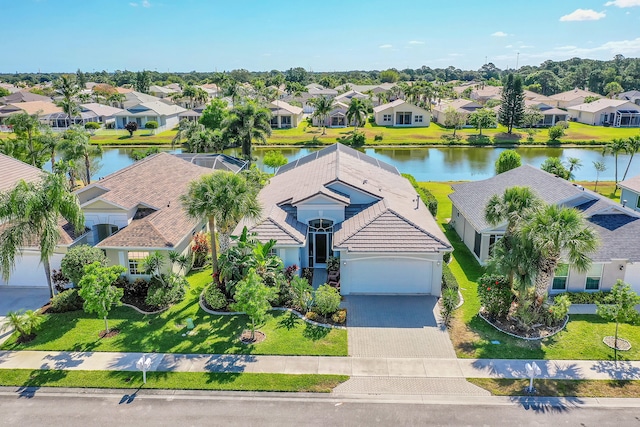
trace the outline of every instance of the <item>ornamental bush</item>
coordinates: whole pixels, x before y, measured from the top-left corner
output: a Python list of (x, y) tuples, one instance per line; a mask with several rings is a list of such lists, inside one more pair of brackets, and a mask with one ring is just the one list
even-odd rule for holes
[(544, 316), (545, 323), (549, 326), (555, 325), (559, 323), (565, 319), (568, 314), (571, 303), (570, 298), (566, 295), (558, 295), (553, 299), (553, 303), (547, 307), (544, 307), (545, 313), (545, 318)]
[(51, 304), (50, 311), (56, 313), (62, 313), (74, 311), (83, 309), (84, 300), (78, 293), (77, 289), (71, 289), (59, 293), (54, 296), (51, 300)]
[(76, 285), (78, 285), (84, 274), (84, 267), (98, 261), (103, 268), (107, 265), (107, 260), (101, 249), (87, 245), (80, 245), (72, 248), (66, 253), (61, 262), (61, 270), (64, 275)]
[(145, 300), (146, 304), (156, 307), (165, 307), (183, 300), (186, 292), (186, 288), (188, 284), (185, 278), (178, 275), (172, 274), (168, 276), (163, 276), (163, 282), (154, 276), (151, 280), (146, 299)]
[(219, 310), (224, 308), (227, 306), (227, 302), (226, 298), (224, 294), (215, 284), (211, 283), (205, 289), (204, 295), (204, 299), (209, 307), (214, 310)]
[(88, 130), (96, 130), (100, 128), (101, 126), (99, 123), (95, 122), (88, 122), (83, 126)]
[(504, 318), (508, 313), (514, 299), (514, 295), (506, 277), (499, 275), (489, 275), (485, 274), (479, 279), (478, 286), (478, 295), (486, 313), (492, 318)]
[(339, 307), (341, 299), (338, 290), (324, 283), (314, 292), (314, 302), (315, 310), (325, 317), (328, 317), (337, 311)]

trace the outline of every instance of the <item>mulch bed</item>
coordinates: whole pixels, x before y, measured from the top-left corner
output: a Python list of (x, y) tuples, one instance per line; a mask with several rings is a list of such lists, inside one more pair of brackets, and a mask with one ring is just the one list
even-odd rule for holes
[(514, 335), (518, 337), (529, 339), (542, 339), (553, 335), (563, 329), (565, 324), (564, 319), (559, 325), (549, 326), (542, 324), (535, 325), (529, 330), (520, 329), (515, 320), (510, 320), (510, 318), (504, 319), (491, 319), (486, 312), (481, 311), (482, 317), (489, 323), (495, 326), (500, 330)]
[(121, 332), (117, 329), (111, 329), (107, 334), (106, 330), (104, 330), (99, 333), (99, 337), (102, 339), (103, 338), (111, 338), (119, 334)]
[(612, 348), (619, 351), (627, 351), (631, 349), (631, 344), (628, 340), (618, 337), (617, 342), (617, 348), (616, 345), (616, 341), (614, 336), (606, 336), (603, 340), (604, 343), (611, 348)]
[(17, 343), (22, 344), (24, 344), (30, 342), (35, 339), (36, 335), (37, 334), (33, 333), (29, 335), (21, 335), (21, 336), (17, 338)]
[(143, 311), (150, 312), (157, 311), (162, 307), (151, 306), (147, 304), (145, 300), (147, 298), (144, 296), (134, 296), (125, 294), (121, 299), (121, 302), (127, 304), (132, 305)]
[(255, 330), (254, 335), (254, 339), (251, 339), (251, 331), (249, 330), (244, 330), (240, 336), (239, 339), (243, 344), (256, 344), (261, 342), (265, 340), (266, 339), (266, 335), (260, 331)]

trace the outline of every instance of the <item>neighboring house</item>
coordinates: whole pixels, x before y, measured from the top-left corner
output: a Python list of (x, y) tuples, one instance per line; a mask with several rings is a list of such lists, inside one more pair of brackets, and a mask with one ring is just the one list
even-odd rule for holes
[(270, 103), (268, 107), (271, 112), (271, 127), (275, 129), (290, 128), (296, 128), (303, 119), (303, 108), (291, 105), (286, 102), (278, 100), (275, 100)]
[(478, 85), (471, 91), (470, 96), (471, 99), (483, 105), (489, 100), (501, 100), (502, 94), (502, 87), (486, 85)]
[(47, 123), (50, 126), (55, 130), (62, 130), (66, 129), (71, 125), (81, 125), (83, 126), (87, 123), (94, 122), (100, 123), (100, 119), (98, 115), (92, 111), (84, 110), (77, 115), (72, 117), (70, 121), (68, 114), (62, 112), (52, 113), (41, 117), (41, 122)]
[(592, 102), (580, 104), (568, 108), (568, 113), (575, 121), (586, 124), (600, 126), (627, 127), (640, 127), (640, 107), (629, 101), (614, 99), (603, 98)]
[(408, 127), (429, 126), (430, 122), (430, 112), (415, 105), (409, 103), (402, 99), (398, 99), (389, 103), (378, 106), (373, 108), (375, 123), (380, 126), (397, 126)]
[(180, 106), (157, 101), (151, 102), (144, 102), (128, 108), (121, 112), (115, 114), (114, 117), (116, 118), (115, 125), (117, 129), (124, 129), (127, 123), (132, 121), (137, 123), (138, 128), (144, 128), (147, 121), (156, 121), (158, 124), (158, 129), (163, 130), (170, 129), (179, 123), (179, 115), (187, 110)]
[(349, 107), (346, 103), (335, 101), (332, 104), (332, 109), (324, 120), (320, 120), (320, 118), (316, 116), (312, 116), (312, 121), (313, 125), (318, 127), (322, 126), (336, 128), (346, 127), (347, 123), (346, 114)]
[(554, 126), (557, 122), (562, 121), (568, 121), (568, 113), (565, 111), (542, 102), (531, 100), (525, 100), (525, 107), (537, 109), (544, 117), (534, 126), (541, 127)]
[(4, 104), (5, 105), (9, 104), (18, 103), (38, 101), (51, 103), (52, 99), (49, 97), (36, 94), (26, 91), (18, 91), (4, 97), (0, 97), (0, 105)]
[(142, 268), (142, 259), (157, 250), (166, 256), (170, 250), (189, 255), (191, 238), (196, 233), (206, 229), (206, 220), (199, 221), (191, 219), (187, 216), (179, 199), (180, 196), (186, 193), (189, 182), (211, 172), (211, 169), (199, 166), (167, 153), (160, 153), (136, 162), (132, 165), (76, 191), (85, 217), (85, 225), (91, 230), (88, 236), (88, 243), (104, 250), (111, 265), (123, 265), (127, 270), (124, 275), (133, 280), (144, 276)]
[[(432, 110), (432, 120), (444, 126), (446, 118), (446, 112), (449, 108), (453, 108), (456, 111), (469, 115), (482, 107), (482, 105), (474, 101), (460, 98), (458, 99), (447, 101), (443, 101), (435, 105)], [(468, 116), (466, 126), (468, 126)]]
[(362, 99), (362, 100), (367, 99), (369, 99), (369, 96), (355, 90), (351, 90), (346, 92), (339, 95), (335, 96), (334, 100), (340, 102), (347, 104), (350, 104), (351, 100), (355, 98)]
[(81, 104), (80, 107), (83, 112), (92, 112), (98, 117), (98, 121), (103, 124), (115, 123), (115, 115), (123, 112), (123, 109), (118, 108), (102, 104), (96, 103), (88, 103), (86, 104)]
[[(24, 243), (22, 255), (16, 257), (15, 267), (12, 271), (9, 280), (5, 282), (0, 276), (0, 286), (48, 287), (44, 267), (40, 261), (41, 255), (36, 237), (31, 241)], [(37, 182), (45, 172), (37, 168), (0, 153), (0, 192), (10, 191), (21, 180), (28, 182)], [(86, 235), (76, 235), (66, 221), (60, 221), (59, 226), (60, 238), (54, 254), (51, 258), (50, 263), (52, 269), (60, 269), (61, 260), (69, 248), (86, 241)], [(0, 234), (2, 231), (2, 224), (0, 224)]]
[(179, 90), (174, 90), (174, 89), (162, 86), (155, 85), (151, 85), (149, 88), (149, 94), (158, 98), (165, 99), (163, 98), (168, 98), (175, 93), (177, 93), (181, 91)]
[(275, 251), (287, 267), (294, 264), (303, 267), (324, 269), (330, 256), (340, 257), (341, 294), (421, 294), (440, 295), (442, 275), (443, 254), (453, 251), (451, 245), (409, 182), (392, 166), (341, 144), (335, 144), (281, 167), (259, 194), (259, 200), (263, 207), (262, 216), (257, 220), (243, 219), (232, 234), (239, 235), (245, 226), (262, 241), (276, 239)]
[(133, 107), (142, 103), (153, 102), (163, 102), (167, 104), (172, 104), (172, 100), (164, 100), (160, 98), (140, 92), (130, 90), (127, 92), (118, 92), (125, 95), (125, 100), (121, 103), (117, 103), (120, 105), (113, 105), (114, 107), (118, 107), (123, 109), (127, 109)]
[(450, 224), (481, 264), (485, 264), (490, 255), (492, 245), (504, 235), (506, 223), (492, 226), (485, 219), (485, 208), (492, 195), (502, 195), (506, 189), (515, 186), (529, 186), (545, 203), (574, 207), (583, 212), (589, 225), (597, 232), (600, 242), (599, 248), (591, 255), (592, 266), (589, 272), (585, 273), (561, 266), (549, 286), (551, 293), (565, 291), (593, 291), (610, 289), (619, 278), (633, 285), (636, 291), (640, 291), (640, 242), (636, 236), (640, 236), (640, 214), (598, 194), (529, 165), (525, 165), (485, 180), (451, 185), (455, 192), (449, 195), (453, 205)]
[(370, 91), (374, 94), (380, 93), (381, 92), (386, 93), (397, 84), (393, 83), (383, 83), (376, 85), (361, 85), (346, 83), (335, 88), (338, 92), (343, 91), (348, 88), (351, 90), (359, 92), (364, 94)]
[(630, 178), (618, 183), (618, 186), (622, 189), (620, 199), (622, 204), (627, 207), (636, 211), (640, 212), (640, 175)]
[(635, 104), (640, 106), (640, 91), (636, 90), (632, 90), (625, 92), (621, 93), (616, 96), (617, 99), (629, 101)]
[(599, 98), (602, 96), (596, 93), (581, 89), (575, 88), (575, 89), (568, 91), (552, 95), (549, 97), (555, 102), (555, 106), (559, 108), (566, 109), (581, 104), (583, 104), (586, 97), (595, 97)]
[(17, 87), (11, 84), (5, 83), (0, 83), (0, 88), (6, 89), (7, 90), (11, 93), (14, 93), (20, 91), (20, 88)]
[(523, 90), (525, 101), (533, 101), (537, 103), (542, 103), (546, 104), (550, 106), (554, 106), (556, 105), (556, 101), (551, 98), (541, 94), (536, 93), (532, 91), (527, 90)]
[(219, 170), (236, 173), (246, 169), (249, 167), (249, 162), (247, 161), (223, 154), (211, 153), (179, 153), (173, 155), (183, 160), (196, 165), (207, 168), (214, 171)]
[(13, 114), (20, 113), (26, 113), (32, 115), (38, 115), (39, 119), (43, 122), (47, 121), (46, 117), (50, 114), (57, 113), (61, 113), (62, 109), (50, 101), (30, 101), (28, 102), (20, 102), (8, 104), (0, 107), (0, 123), (3, 123), (6, 118)]

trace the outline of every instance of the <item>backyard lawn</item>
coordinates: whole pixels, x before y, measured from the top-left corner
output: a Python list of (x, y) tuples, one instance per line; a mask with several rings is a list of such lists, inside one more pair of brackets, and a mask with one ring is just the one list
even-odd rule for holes
[[(270, 311), (265, 325), (259, 328), (268, 337), (264, 341), (254, 345), (242, 345), (237, 338), (248, 325), (248, 319), (245, 315), (227, 316), (211, 315), (199, 309), (198, 299), (204, 285), (210, 280), (211, 271), (202, 271), (189, 276), (190, 288), (184, 301), (157, 315), (143, 315), (128, 307), (116, 307), (109, 316), (110, 328), (120, 329), (120, 333), (112, 338), (100, 339), (97, 334), (104, 329), (104, 320), (80, 311), (48, 315), (37, 337), (27, 344), (18, 344), (13, 336), (1, 347), (5, 350), (110, 351), (137, 352), (228, 354), (310, 355), (347, 356), (347, 334), (345, 330), (330, 329), (313, 326), (286, 312)], [(192, 318), (196, 326), (190, 333), (186, 327), (186, 318)]]
[[(450, 335), (458, 357), (467, 358), (558, 359), (605, 360), (614, 359), (614, 352), (601, 341), (605, 335), (614, 335), (615, 323), (606, 322), (596, 315), (571, 315), (565, 330), (554, 336), (540, 341), (526, 341), (513, 338), (496, 330), (477, 315), (480, 307), (480, 302), (476, 290), (478, 278), (484, 273), (484, 268), (479, 265), (471, 253), (462, 242), (454, 231), (445, 226), (451, 213), (451, 203), (447, 195), (451, 193), (450, 183), (432, 182), (423, 182), (419, 184), (431, 191), (438, 200), (438, 212), (437, 219), (454, 247), (452, 260), (449, 265), (458, 282), (465, 301), (462, 307), (458, 309), (451, 323)], [(618, 352), (618, 360), (640, 360), (640, 326), (620, 324), (620, 336), (632, 342), (632, 349), (627, 352)]]
[(177, 132), (176, 130), (169, 130), (152, 134), (150, 130), (144, 129), (140, 129), (137, 131), (130, 137), (128, 131), (124, 130), (108, 130), (102, 129), (97, 131), (95, 135), (91, 137), (91, 142), (95, 144), (106, 145), (112, 146), (117, 145), (129, 146), (134, 145), (170, 145)]

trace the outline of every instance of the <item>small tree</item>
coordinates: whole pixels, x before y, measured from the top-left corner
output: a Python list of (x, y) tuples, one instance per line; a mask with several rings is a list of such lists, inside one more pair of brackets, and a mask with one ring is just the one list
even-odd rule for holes
[(327, 284), (322, 284), (314, 293), (313, 302), (316, 310), (325, 317), (328, 317), (338, 310), (341, 299), (338, 290)]
[(138, 127), (137, 123), (133, 121), (130, 121), (132, 122), (128, 122), (125, 126), (125, 129), (129, 132), (130, 136), (131, 137), (132, 137), (134, 132), (137, 131)]
[(15, 311), (12, 311), (7, 314), (5, 321), (0, 327), (0, 332), (3, 332), (9, 329), (13, 329), (17, 332), (18, 336), (24, 339), (30, 339), (32, 335), (42, 324), (44, 320), (44, 316), (32, 310), (28, 310), (23, 313)]
[(521, 156), (514, 150), (506, 150), (501, 152), (498, 158), (495, 163), (495, 169), (496, 175), (521, 166)]
[(79, 284), (81, 288), (79, 292), (82, 297), (85, 301), (83, 307), (86, 313), (95, 313), (100, 317), (104, 318), (105, 324), (105, 334), (109, 334), (109, 329), (107, 317), (113, 305), (119, 305), (124, 292), (123, 290), (112, 285), (126, 269), (119, 265), (107, 267), (101, 266), (99, 262), (95, 262), (85, 267), (85, 273)]
[(549, 157), (544, 161), (540, 167), (543, 170), (547, 172), (558, 176), (564, 179), (569, 179), (569, 175), (570, 175), (569, 171), (558, 157)]
[(288, 159), (283, 155), (281, 151), (271, 150), (264, 155), (263, 162), (265, 166), (273, 168), (275, 173), (279, 167), (286, 165), (288, 163)]
[(292, 279), (290, 283), (292, 289), (294, 294), (293, 302), (294, 306), (300, 309), (303, 314), (307, 312), (312, 300), (312, 294), (313, 290), (310, 284), (306, 279), (296, 275)]
[(234, 298), (236, 302), (231, 309), (244, 312), (250, 319), (251, 340), (255, 339), (255, 328), (264, 322), (268, 311), (272, 307), (269, 301), (276, 297), (276, 289), (268, 287), (263, 283), (263, 279), (252, 268), (246, 278), (240, 281), (237, 286)]
[(147, 121), (145, 124), (145, 129), (149, 129), (151, 132), (152, 135), (159, 126), (157, 121)]
[(107, 259), (101, 249), (87, 245), (80, 245), (70, 249), (61, 261), (61, 272), (73, 283), (78, 285), (84, 274), (84, 267), (95, 262), (99, 262), (100, 265), (104, 267), (107, 266)]
[(607, 170), (605, 163), (601, 161), (593, 161), (593, 165), (596, 171), (596, 177), (594, 191), (597, 191), (597, 187), (599, 179), (599, 174)]
[(457, 110), (450, 105), (444, 112), (445, 115), (444, 124), (447, 127), (453, 127), (453, 136), (455, 139), (457, 129), (461, 129), (466, 123), (469, 117), (467, 113)]
[(224, 121), (228, 115), (227, 102), (221, 99), (216, 99), (212, 100), (202, 112), (199, 122), (201, 124), (206, 128), (212, 130), (221, 129)]
[(530, 106), (525, 109), (522, 122), (525, 127), (531, 128), (536, 125), (542, 120), (544, 119), (544, 116), (538, 108), (533, 106)]
[(494, 111), (486, 108), (481, 108), (472, 113), (469, 117), (469, 123), (477, 129), (479, 130), (479, 135), (482, 136), (482, 130), (486, 128), (492, 127), (496, 125), (496, 115)]
[(565, 132), (565, 131), (563, 127), (559, 125), (551, 126), (548, 130), (549, 137), (551, 141), (556, 141), (563, 136), (564, 136)]
[(610, 294), (605, 299), (605, 304), (597, 303), (597, 314), (606, 320), (616, 322), (615, 335), (615, 341), (614, 348), (618, 350), (618, 330), (620, 322), (630, 323), (634, 323), (640, 320), (640, 314), (634, 307), (640, 303), (640, 296), (632, 290), (631, 286), (619, 279), (612, 289)]

